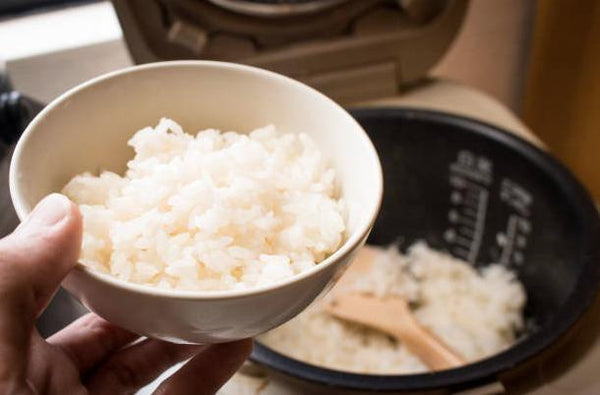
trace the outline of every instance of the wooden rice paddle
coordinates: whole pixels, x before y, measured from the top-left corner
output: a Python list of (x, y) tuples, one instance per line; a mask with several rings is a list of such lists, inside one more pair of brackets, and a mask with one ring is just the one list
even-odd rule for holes
[(326, 311), (338, 318), (367, 326), (388, 334), (402, 341), (412, 353), (418, 356), (431, 370), (442, 370), (461, 366), (467, 364), (465, 360), (451, 349), (433, 334), (419, 324), (412, 314), (406, 300), (399, 298), (390, 298), (382, 300), (370, 295), (356, 294), (348, 294), (337, 297), (325, 307)]
[[(461, 366), (466, 364), (465, 360), (442, 341), (420, 324), (414, 317), (406, 300), (400, 297), (380, 299), (372, 295), (355, 293), (341, 294), (335, 291), (332, 300), (324, 306), (325, 311), (338, 318), (370, 327), (390, 335), (403, 342), (411, 352), (417, 356), (431, 369), (437, 371)], [(341, 280), (348, 280), (350, 276), (364, 274), (369, 268), (372, 262), (376, 258), (377, 250), (367, 247), (361, 250), (356, 260)]]

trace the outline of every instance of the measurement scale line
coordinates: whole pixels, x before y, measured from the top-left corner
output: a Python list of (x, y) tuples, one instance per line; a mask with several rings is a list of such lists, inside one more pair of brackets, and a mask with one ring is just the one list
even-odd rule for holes
[(478, 172), (461, 166), (453, 163), (450, 167), (451, 170), (455, 172), (463, 175), (479, 182), (481, 182), (487, 185), (491, 182), (491, 177), (489, 174), (483, 173)]
[(506, 243), (503, 248), (500, 260), (500, 264), (509, 264), (510, 254), (513, 248), (517, 230), (518, 219), (515, 215), (511, 215), (508, 221), (506, 237)]
[(488, 198), (489, 193), (486, 189), (481, 189), (480, 194), (480, 198), (478, 207), (477, 220), (475, 224), (474, 229), (473, 243), (468, 257), (468, 261), (473, 264), (474, 264), (478, 254), (481, 245), (485, 223), (487, 210)]
[(455, 244), (468, 248), (466, 249), (470, 248), (471, 244), (471, 240), (466, 238), (457, 236), (455, 239)]
[(476, 221), (474, 220), (470, 220), (470, 219), (463, 216), (460, 216), (457, 221), (457, 222), (467, 226), (474, 227), (476, 226)]
[(478, 202), (479, 196), (479, 191), (477, 191), (477, 195), (466, 195), (464, 199), (464, 203), (466, 203), (470, 205), (476, 206)]
[(471, 238), (474, 236), (474, 233), (472, 229), (465, 227), (461, 227), (458, 229), (459, 235), (460, 233), (463, 237), (464, 236)]
[(465, 177), (464, 179), (462, 175), (451, 175), (451, 179), (455, 177), (460, 179), (462, 184), (463, 183), (465, 184), (462, 186), (454, 187), (458, 189), (466, 190), (465, 194), (466, 193), (470, 193), (469, 188), (478, 190), (484, 187), (482, 187), (482, 186), (466, 178)]
[(473, 218), (476, 218), (477, 214), (476, 210), (467, 207), (462, 210), (462, 213), (467, 215)]
[(474, 200), (478, 200), (479, 196), (479, 192), (481, 188), (482, 187), (477, 184), (472, 184), (471, 186), (472, 188), (466, 191), (465, 190), (464, 196), (468, 199)]
[(467, 259), (468, 255), (469, 255), (469, 251), (461, 247), (456, 246), (453, 250), (454, 251), (454, 255), (460, 258)]

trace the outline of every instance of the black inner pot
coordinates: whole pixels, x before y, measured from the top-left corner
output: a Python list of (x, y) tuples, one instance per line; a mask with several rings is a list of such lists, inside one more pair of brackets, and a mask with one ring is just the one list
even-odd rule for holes
[(493, 381), (501, 374), (538, 355), (568, 330), (590, 305), (597, 292), (600, 278), (600, 224), (597, 211), (586, 191), (562, 165), (540, 149), (498, 128), (472, 120), (435, 112), (394, 108), (356, 109), (353, 114), (366, 130), (378, 151), (384, 172), (384, 196), (382, 208), (368, 243), (383, 245), (397, 242), (405, 248), (417, 240), (425, 240), (432, 246), (479, 266), (499, 261), (515, 270), (526, 288), (528, 297), (525, 313), (529, 326), (516, 345), (504, 352), (466, 367), (428, 374), (408, 375), (368, 375), (344, 373), (318, 367), (288, 358), (257, 342), (252, 357), (254, 361), (280, 372), (315, 383), (347, 389), (390, 391), (411, 391), (444, 388), (463, 389)]

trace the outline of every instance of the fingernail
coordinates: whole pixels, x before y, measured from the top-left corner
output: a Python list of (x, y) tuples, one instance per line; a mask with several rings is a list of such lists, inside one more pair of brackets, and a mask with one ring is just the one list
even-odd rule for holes
[(69, 199), (62, 194), (54, 193), (44, 198), (42, 201), (38, 203), (30, 215), (28, 222), (33, 222), (45, 226), (52, 226), (60, 222), (69, 215), (71, 208)]

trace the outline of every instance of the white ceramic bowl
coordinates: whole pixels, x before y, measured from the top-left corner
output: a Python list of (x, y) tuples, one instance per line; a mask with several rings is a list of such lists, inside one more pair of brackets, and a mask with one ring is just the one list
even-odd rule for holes
[(87, 307), (106, 319), (139, 334), (177, 342), (216, 343), (255, 336), (283, 323), (299, 313), (334, 282), (366, 239), (378, 212), (382, 195), (382, 173), (376, 151), (360, 125), (342, 108), (322, 94), (292, 79), (260, 69), (234, 64), (204, 61), (176, 61), (138, 66), (98, 77), (71, 90), (52, 102), (32, 121), (17, 144), (10, 168), (10, 191), (17, 214), (21, 219), (25, 218), (38, 201), (49, 193), (59, 191), (72, 176), (85, 171), (111, 170), (122, 173), (133, 153), (126, 143), (134, 132), (167, 116), (177, 121), (188, 131), (216, 128), (226, 130), (247, 131), (272, 123), (283, 131), (309, 133), (336, 169), (342, 195), (348, 206), (347, 240), (339, 250), (311, 270), (275, 285), (244, 291), (197, 292), (163, 290), (125, 282), (78, 264), (62, 284)]

